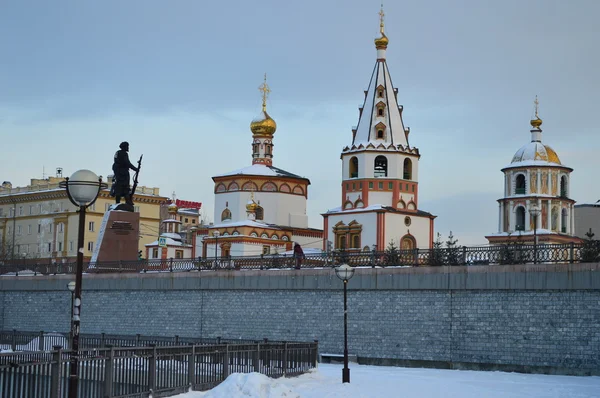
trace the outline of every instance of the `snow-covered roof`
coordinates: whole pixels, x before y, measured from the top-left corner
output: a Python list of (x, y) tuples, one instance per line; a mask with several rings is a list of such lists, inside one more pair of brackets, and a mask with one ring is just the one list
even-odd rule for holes
[[(506, 167), (540, 166), (563, 166), (556, 152), (549, 146), (545, 145), (538, 141), (532, 141), (520, 148), (514, 155), (510, 165)], [(533, 165), (529, 163), (533, 161)]]
[(181, 238), (180, 234), (174, 233), (164, 232), (159, 236), (176, 240), (181, 240)]
[[(169, 246), (184, 246), (181, 242), (170, 238), (166, 238), (166, 244)], [(157, 240), (153, 242), (145, 245), (146, 246), (158, 246), (159, 242), (158, 240)]]
[(212, 177), (214, 178), (227, 176), (240, 175), (269, 176), (278, 177), (298, 178), (307, 180), (307, 178), (294, 174), (278, 168), (272, 166), (268, 166), (261, 164), (255, 164), (239, 169), (223, 174)]
[(336, 207), (328, 210), (325, 214), (339, 213), (343, 212), (344, 213), (363, 212), (364, 211), (379, 210), (385, 208), (380, 204), (375, 204), (377, 205), (372, 205), (362, 208), (344, 210), (341, 206)]
[[(406, 135), (401, 113), (386, 62), (378, 60), (373, 70), (362, 111), (354, 137), (353, 144), (381, 143), (408, 146), (408, 140)], [(377, 125), (381, 123), (384, 127), (384, 139), (376, 139), (377, 129)], [(382, 117), (378, 115), (378, 109), (377, 105), (382, 103), (384, 109)], [(379, 98), (378, 87), (384, 87), (383, 96)]]

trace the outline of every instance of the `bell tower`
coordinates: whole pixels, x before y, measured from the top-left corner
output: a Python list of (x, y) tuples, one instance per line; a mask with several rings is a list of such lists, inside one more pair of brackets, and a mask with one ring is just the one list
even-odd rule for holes
[(273, 152), (273, 136), (276, 130), (276, 123), (268, 114), (266, 110), (266, 104), (268, 96), (271, 91), (267, 83), (267, 77), (265, 72), (264, 81), (258, 88), (262, 95), (262, 110), (258, 117), (251, 122), (250, 128), (253, 134), (252, 149), (252, 164), (261, 164), (269, 166), (272, 166)]
[(403, 106), (398, 104), (397, 98), (398, 90), (393, 86), (386, 60), (386, 52), (389, 41), (384, 30), (384, 13), (382, 8), (380, 12), (380, 35), (374, 41), (377, 52), (377, 58), (364, 99), (363, 105), (359, 109), (359, 119), (357, 127), (352, 130), (352, 144), (344, 147), (341, 155), (342, 163), (342, 208), (346, 210), (362, 208), (377, 204), (403, 210), (416, 211), (418, 204), (418, 162), (420, 157), (419, 150), (409, 144), (409, 128), (405, 127), (403, 120)]

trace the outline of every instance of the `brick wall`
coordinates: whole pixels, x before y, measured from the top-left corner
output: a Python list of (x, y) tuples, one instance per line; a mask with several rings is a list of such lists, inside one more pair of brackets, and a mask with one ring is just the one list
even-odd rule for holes
[[(350, 283), (348, 294), (349, 322), (349, 351), (365, 362), (444, 367), (497, 369), (578, 374), (600, 374), (600, 290), (596, 264), (575, 269), (576, 265), (543, 269), (502, 269), (512, 275), (494, 275), (490, 271), (476, 273), (473, 267), (438, 268), (437, 271), (386, 271), (362, 270)], [(177, 274), (122, 276), (85, 276), (81, 332), (243, 338), (267, 338), (281, 340), (320, 340), (320, 352), (343, 353), (343, 296), (340, 282), (327, 270), (247, 272), (226, 274)], [(54, 276), (0, 281), (0, 329), (67, 331), (69, 327), (70, 293), (59, 286), (66, 285), (64, 276)], [(555, 288), (531, 289), (535, 284), (549, 284)], [(509, 288), (506, 284), (513, 285), (523, 278), (522, 286)]]

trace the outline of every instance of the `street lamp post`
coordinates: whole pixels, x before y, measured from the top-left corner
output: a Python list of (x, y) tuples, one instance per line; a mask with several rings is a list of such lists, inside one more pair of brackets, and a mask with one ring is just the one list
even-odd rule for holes
[(75, 281), (72, 281), (68, 283), (67, 288), (71, 293), (71, 325), (70, 330), (72, 330), (73, 312), (74, 295), (75, 289), (75, 285), (76, 285)]
[(336, 268), (335, 269), (336, 276), (343, 281), (344, 291), (344, 367), (342, 371), (342, 383), (350, 383), (350, 371), (348, 367), (348, 356), (347, 333), (347, 284), (349, 280), (353, 277), (355, 269), (346, 264), (342, 264), (342, 265)]
[(215, 268), (219, 267), (218, 266), (218, 237), (220, 236), (220, 232), (219, 231), (215, 231), (214, 230), (213, 235), (215, 238)]
[(98, 176), (90, 170), (77, 170), (71, 177), (60, 183), (60, 187), (66, 189), (69, 200), (78, 208), (79, 218), (76, 277), (73, 296), (71, 331), (71, 336), (72, 340), (70, 358), (69, 398), (77, 398), (78, 388), (78, 353), (80, 326), (81, 304), (81, 295), (83, 264), (85, 221), (85, 210), (95, 202), (101, 189), (107, 188), (107, 184), (102, 182), (102, 178)]
[(529, 208), (529, 212), (532, 217), (533, 215), (534, 223), (534, 264), (537, 264), (537, 220), (540, 213), (541, 212), (539, 208), (536, 204), (534, 204)]

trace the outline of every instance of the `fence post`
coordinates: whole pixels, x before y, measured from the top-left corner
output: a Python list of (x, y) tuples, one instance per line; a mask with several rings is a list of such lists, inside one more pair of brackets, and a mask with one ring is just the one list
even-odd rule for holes
[(110, 349), (107, 351), (108, 355), (105, 359), (104, 378), (104, 398), (111, 398), (113, 395), (113, 384), (114, 362), (114, 348), (111, 344), (106, 346)]
[(318, 356), (319, 358), (318, 351), (319, 346), (318, 344), (318, 340), (316, 339), (314, 340), (315, 346), (313, 350), (311, 350), (313, 357), (311, 362), (313, 363), (315, 368), (319, 367), (318, 366)]
[(574, 242), (570, 242), (570, 263), (574, 263)]
[(176, 346), (179, 345), (179, 336), (177, 335), (175, 335), (175, 344)]
[(16, 347), (17, 337), (17, 330), (15, 329), (13, 329), (13, 332), (11, 344), (11, 348), (13, 352), (17, 351)]
[(150, 345), (153, 349), (152, 355), (149, 359), (148, 372), (148, 387), (151, 395), (154, 392), (156, 383), (156, 371), (157, 353), (156, 344), (150, 344)]
[(100, 344), (100, 348), (105, 348), (105, 333), (101, 333)]
[(173, 272), (173, 258), (170, 258), (170, 262), (169, 269), (170, 267), (170, 272)]
[(61, 378), (62, 360), (62, 346), (53, 346), (52, 358), (51, 369), (51, 379), (50, 394), (50, 398), (62, 398), (61, 385), (62, 376)]
[(414, 264), (415, 266), (419, 266), (419, 250), (420, 249), (417, 248), (413, 249), (414, 253), (414, 259), (415, 263)]
[(38, 350), (40, 351), (44, 351), (44, 332), (42, 331), (40, 331), (38, 339)]
[(257, 344), (257, 348), (253, 355), (253, 358), (254, 372), (260, 373), (260, 342), (256, 341), (255, 343)]
[(288, 354), (288, 343), (286, 342), (284, 342), (283, 358), (283, 362), (282, 366), (283, 370), (283, 376), (286, 377), (288, 366), (288, 360), (287, 362)]
[(462, 260), (461, 265), (466, 265), (467, 261), (467, 257), (466, 253), (467, 249), (466, 246), (463, 246), (462, 249)]
[(196, 346), (192, 343), (190, 343), (192, 351), (188, 359), (188, 374), (189, 392), (191, 392), (195, 383), (196, 378), (195, 377), (195, 360), (196, 352), (195, 348)]
[[(139, 346), (140, 344), (141, 336), (140, 334), (136, 334), (136, 346)], [(152, 345), (153, 344), (149, 345), (152, 346)]]
[(223, 376), (223, 380), (225, 380), (229, 375), (229, 344), (225, 344), (225, 350), (224, 355), (222, 359)]

